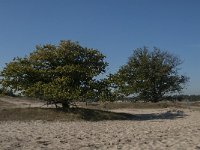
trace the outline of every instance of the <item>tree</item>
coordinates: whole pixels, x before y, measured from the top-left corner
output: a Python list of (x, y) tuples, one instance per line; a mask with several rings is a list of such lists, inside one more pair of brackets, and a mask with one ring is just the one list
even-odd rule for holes
[(178, 72), (179, 70), (178, 66), (182, 64), (182, 61), (178, 57), (154, 47), (153, 51), (151, 51), (145, 47), (143, 48), (139, 48), (135, 50), (133, 54), (129, 59), (127, 64), (121, 67), (117, 73), (113, 75), (112, 79), (117, 86), (118, 93), (122, 95), (137, 95), (141, 99), (148, 101), (157, 102), (161, 100), (165, 94), (168, 94), (176, 92), (180, 92), (189, 79), (185, 76), (181, 75), (180, 76)]
[(97, 50), (93, 49), (85, 48), (79, 45), (79, 43), (70, 41), (61, 41), (58, 46), (48, 44), (41, 46), (36, 46), (36, 50), (27, 56), (23, 58), (14, 58), (11, 62), (6, 65), (1, 74), (2, 78), (2, 83), (4, 87), (8, 87), (16, 91), (21, 91), (24, 95), (42, 99), (50, 103), (61, 103), (64, 108), (69, 108), (70, 103), (83, 98), (87, 98), (87, 93), (93, 89), (91, 85), (97, 82), (94, 78), (100, 74), (105, 72), (105, 69), (108, 64), (104, 60), (105, 56)]

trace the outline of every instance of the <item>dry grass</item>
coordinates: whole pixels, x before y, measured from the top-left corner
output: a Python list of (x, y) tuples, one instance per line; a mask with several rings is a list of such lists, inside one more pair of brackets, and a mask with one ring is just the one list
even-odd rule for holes
[(107, 110), (114, 109), (156, 109), (169, 108), (173, 107), (180, 108), (186, 108), (187, 106), (187, 104), (180, 103), (176, 102), (177, 103), (169, 102), (160, 102), (156, 103), (146, 102), (112, 102), (108, 103), (90, 103), (86, 105), (85, 103), (79, 103), (79, 106), (86, 108), (93, 109)]
[(30, 121), (34, 120), (53, 121), (79, 121), (83, 120), (90, 121), (112, 120), (126, 120), (130, 119), (131, 115), (129, 114), (122, 113), (118, 113), (106, 111), (99, 110), (89, 109), (80, 108), (72, 109), (69, 111), (63, 111), (62, 109), (48, 108), (11, 108), (9, 109), (0, 109), (0, 121)]
[(72, 121), (78, 119), (78, 118), (79, 117), (74, 114), (69, 113), (59, 112), (54, 109), (50, 109), (36, 108), (12, 108), (8, 109), (9, 108), (5, 109), (1, 109), (0, 112), (0, 121), (23, 121), (40, 120), (48, 121), (61, 120), (65, 121), (69, 120)]
[[(146, 103), (138, 102), (134, 103), (128, 102), (122, 102), (100, 103), (89, 103), (86, 107), (85, 103), (78, 103), (79, 108), (74, 108), (69, 111), (63, 111), (62, 109), (48, 108), (34, 108), (30, 107), (18, 108), (17, 103), (11, 103), (11, 101), (1, 101), (0, 99), (0, 121), (29, 121), (33, 120), (54, 121), (79, 121), (83, 120), (90, 121), (113, 120), (144, 120), (150, 118), (155, 118), (159, 117), (160, 118), (172, 117), (177, 117), (176, 115), (171, 117), (169, 113), (168, 112), (169, 117), (164, 114), (160, 116), (156, 116), (155, 114), (150, 114), (139, 116), (141, 115), (134, 115), (126, 113), (120, 113), (108, 111), (108, 110), (117, 109), (150, 109), (175, 108), (187, 108), (188, 106), (184, 103), (161, 102), (157, 103)], [(195, 104), (190, 104), (191, 107), (195, 106), (196, 110), (200, 110), (199, 103), (193, 103)], [(31, 100), (27, 100), (28, 103)], [(19, 106), (23, 104), (19, 103), (20, 104)], [(16, 100), (20, 101), (20, 99)], [(13, 101), (15, 100), (14, 98)]]
[(64, 111), (61, 109), (49, 108), (12, 108), (10, 109), (0, 109), (0, 121), (33, 121), (37, 120), (48, 121), (93, 121), (114, 120), (138, 120), (142, 121), (158, 119), (172, 119), (181, 118), (185, 116), (186, 115), (181, 112), (173, 112), (169, 111), (159, 114), (154, 113), (142, 114), (134, 114), (118, 112), (105, 111), (101, 110), (92, 109), (78, 108), (72, 109), (69, 111)]

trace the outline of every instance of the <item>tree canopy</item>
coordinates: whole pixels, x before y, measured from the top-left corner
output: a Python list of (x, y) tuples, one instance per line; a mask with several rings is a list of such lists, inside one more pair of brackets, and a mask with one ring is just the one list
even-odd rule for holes
[(80, 43), (69, 41), (61, 41), (58, 46), (48, 44), (41, 46), (36, 46), (36, 50), (31, 53), (23, 58), (14, 58), (11, 62), (6, 65), (1, 74), (2, 78), (2, 84), (4, 87), (8, 87), (17, 91), (21, 91), (25, 95), (33, 97), (42, 99), (48, 101), (57, 103), (61, 103), (65, 107), (69, 107), (70, 103), (76, 100), (80, 100), (82, 98), (87, 98), (94, 90), (93, 85), (98, 81), (94, 79), (98, 75), (105, 72), (105, 69), (108, 64), (104, 60), (105, 56), (97, 50), (83, 47), (78, 44)]
[(166, 51), (162, 51), (158, 48), (154, 47), (153, 51), (151, 51), (146, 47), (136, 49), (129, 59), (127, 64), (121, 67), (117, 73), (113, 75), (111, 79), (112, 79), (116, 86), (116, 88), (119, 94), (127, 96), (130, 95), (135, 95), (144, 100), (149, 101), (156, 102), (162, 99), (163, 95), (176, 92), (180, 92), (184, 87), (189, 78), (183, 75), (179, 75), (179, 66), (183, 63), (178, 57), (171, 54)]
[(68, 40), (69, 41), (62, 41), (57, 45), (48, 44), (41, 46), (36, 46), (36, 49), (31, 53), (23, 58), (17, 57), (13, 59), (10, 63), (8, 63), (1, 73), (1, 79), (0, 83), (5, 91), (7, 89), (13, 92), (20, 92), (26, 96), (38, 98), (46, 101), (50, 103), (61, 103), (64, 108), (69, 108), (70, 103), (77, 101), (85, 101), (89, 99), (96, 100), (106, 100), (111, 101), (115, 100), (117, 96), (135, 96), (146, 101), (156, 102), (162, 99), (164, 95), (179, 92), (183, 89), (185, 84), (188, 82), (189, 78), (179, 74), (179, 66), (183, 63), (178, 57), (173, 55), (166, 51), (162, 51), (155, 47), (152, 51), (145, 47), (136, 49), (129, 58), (128, 62), (119, 69), (116, 74), (111, 74), (106, 78), (97, 81), (97, 76), (105, 72), (108, 64), (105, 60), (105, 56), (97, 50), (95, 49), (83, 47), (77, 42), (73, 42)]

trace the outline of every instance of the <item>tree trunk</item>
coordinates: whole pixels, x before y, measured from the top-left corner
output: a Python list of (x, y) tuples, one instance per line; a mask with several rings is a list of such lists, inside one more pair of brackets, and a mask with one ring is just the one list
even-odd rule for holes
[(69, 102), (68, 101), (64, 101), (63, 103), (62, 101), (62, 108), (65, 110), (69, 110), (70, 106)]

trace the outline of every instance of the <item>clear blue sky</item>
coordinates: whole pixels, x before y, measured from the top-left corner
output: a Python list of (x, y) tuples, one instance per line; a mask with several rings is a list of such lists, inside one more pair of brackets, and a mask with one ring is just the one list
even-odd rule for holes
[(35, 45), (49, 43), (56, 44), (61, 40), (68, 40), (79, 41), (82, 46), (86, 46), (92, 48), (96, 48), (106, 55), (109, 63), (108, 72), (113, 73), (122, 65), (127, 62), (128, 57), (130, 56), (135, 48), (146, 46), (151, 47), (155, 46), (168, 51), (179, 56), (184, 60), (182, 67), (181, 73), (191, 77), (189, 85), (185, 91), (186, 94), (200, 94), (200, 7), (200, 0), (0, 0), (0, 69), (14, 57), (18, 56), (22, 57), (34, 50)]

